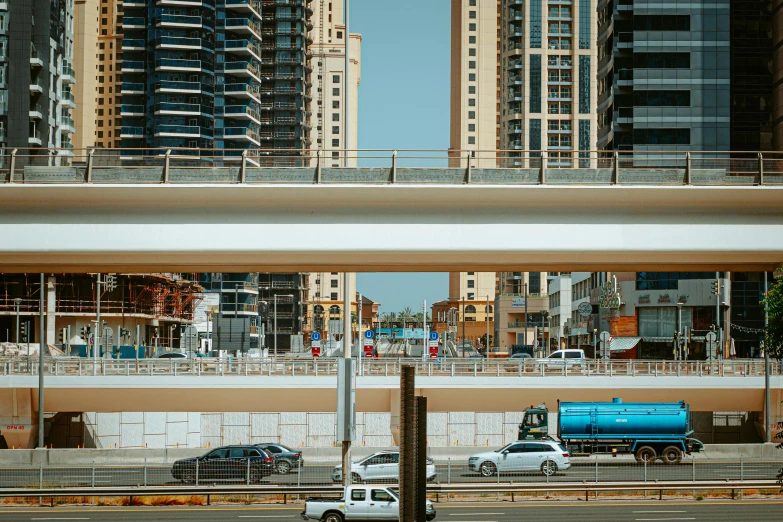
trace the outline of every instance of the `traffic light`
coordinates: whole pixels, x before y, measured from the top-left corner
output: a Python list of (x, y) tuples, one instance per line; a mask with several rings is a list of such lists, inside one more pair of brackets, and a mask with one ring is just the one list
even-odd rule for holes
[(86, 341), (90, 335), (91, 329), (89, 325), (85, 326), (81, 326), (81, 337)]
[(28, 341), (28, 324), (27, 322), (20, 324), (20, 338), (26, 342)]
[(711, 281), (711, 293), (716, 296), (720, 295), (720, 284), (719, 280), (716, 279)]
[(112, 291), (116, 289), (117, 285), (117, 280), (116, 275), (109, 274), (108, 276), (107, 274), (105, 281), (106, 287), (108, 291)]
[(64, 345), (66, 344), (67, 331), (66, 328), (61, 328), (60, 327), (58, 336), (59, 342), (59, 344)]

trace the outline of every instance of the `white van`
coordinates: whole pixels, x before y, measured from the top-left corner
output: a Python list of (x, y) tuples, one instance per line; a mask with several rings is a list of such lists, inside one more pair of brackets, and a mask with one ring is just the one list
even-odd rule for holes
[(547, 358), (539, 359), (536, 361), (548, 365), (558, 366), (565, 364), (569, 366), (580, 365), (585, 361), (585, 354), (583, 349), (565, 349), (563, 350), (557, 350), (551, 353)]

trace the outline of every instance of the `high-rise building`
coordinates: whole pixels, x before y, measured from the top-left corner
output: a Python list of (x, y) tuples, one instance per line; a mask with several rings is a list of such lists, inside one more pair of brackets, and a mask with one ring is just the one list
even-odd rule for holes
[[(0, 146), (22, 149), (32, 149), (19, 157), (17, 162), (56, 163), (63, 157), (73, 157), (73, 136), (76, 131), (71, 113), (76, 104), (71, 90), (77, 78), (73, 69), (74, 35), (74, 11), (73, 0), (26, 0), (10, 2), (0, 1)], [(36, 149), (61, 148), (54, 156), (42, 149), (38, 159)]]
[(310, 115), (310, 124), (313, 150), (323, 150), (323, 165), (333, 167), (356, 165), (356, 154), (350, 154), (343, 156), (339, 151), (343, 149), (354, 150), (358, 149), (358, 92), (361, 76), (361, 35), (356, 33), (349, 34), (350, 70), (348, 101), (348, 130), (346, 143), (346, 94), (344, 90), (345, 55), (345, 27), (342, 0), (314, 0), (311, 4), (313, 8), (313, 29), (311, 33), (314, 41), (310, 47), (314, 97), (313, 111)]
[(660, 3), (645, 0), (602, 3), (598, 13), (598, 96), (599, 125), (598, 148), (610, 150), (659, 151), (695, 150), (700, 151), (729, 151), (731, 144), (732, 89), (731, 4), (730, 0), (710, 0), (675, 3), (663, 7)]
[(496, 165), (496, 152), (499, 148), (498, 136), (499, 118), (498, 114), (499, 86), (499, 29), (498, 25), (500, 0), (452, 0), (451, 11), (450, 153), (451, 163), (456, 166), (467, 164), (463, 156), (469, 151), (475, 151), (471, 165), (478, 167), (492, 167)]
[[(500, 16), (501, 63), (500, 68), (500, 135), (501, 149), (509, 151), (546, 151), (549, 166), (558, 167), (591, 166), (585, 159), (578, 166), (574, 160), (576, 150), (579, 157), (587, 159), (596, 146), (597, 125), (596, 110), (596, 4), (596, 0), (577, 0), (566, 2), (558, 0), (501, 0)], [(512, 157), (526, 157), (524, 152), (508, 154)], [(508, 165), (523, 165), (522, 160), (512, 160)]]

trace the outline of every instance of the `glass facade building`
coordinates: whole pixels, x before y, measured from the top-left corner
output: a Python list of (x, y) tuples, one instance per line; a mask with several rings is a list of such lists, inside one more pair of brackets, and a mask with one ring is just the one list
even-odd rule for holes
[(123, 3), (123, 38), (121, 134), (123, 148), (198, 149), (215, 149), (214, 155), (239, 160), (244, 150), (264, 152), (275, 156), (294, 155), (310, 146), (305, 116), (309, 106), (309, 83), (307, 53), (310, 10), (307, 0), (128, 0)]
[[(18, 165), (27, 162), (39, 164), (65, 164), (73, 155), (72, 139), (76, 131), (71, 112), (76, 106), (72, 88), (76, 81), (73, 68), (74, 8), (73, 0), (24, 0), (10, 2), (0, 1), (0, 148), (31, 149), (19, 158)], [(45, 149), (60, 149), (53, 155)], [(40, 150), (40, 158), (35, 156)]]

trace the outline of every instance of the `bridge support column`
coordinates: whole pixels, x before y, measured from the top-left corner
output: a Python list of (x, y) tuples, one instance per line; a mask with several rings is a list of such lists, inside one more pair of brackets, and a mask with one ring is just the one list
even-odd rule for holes
[[(774, 443), (778, 443), (781, 441), (774, 438), (776, 434), (783, 432), (783, 389), (774, 387), (770, 389), (770, 395), (769, 406), (770, 404), (769, 420), (772, 427), (770, 431), (771, 435), (770, 440)], [(766, 431), (767, 427), (764, 426), (765, 412), (756, 424), (758, 435), (764, 440), (766, 440)], [(772, 362), (769, 364), (776, 364), (776, 362)]]
[(400, 397), (399, 390), (393, 389), (389, 390), (390, 402), (390, 411), (391, 415), (390, 420), (390, 427), (395, 447), (399, 445), (400, 437)]
[(33, 399), (32, 390), (19, 388), (0, 389), (0, 431), (5, 439), (8, 448), (34, 449), (36, 444), (38, 430), (37, 413), (33, 408), (36, 403)]

